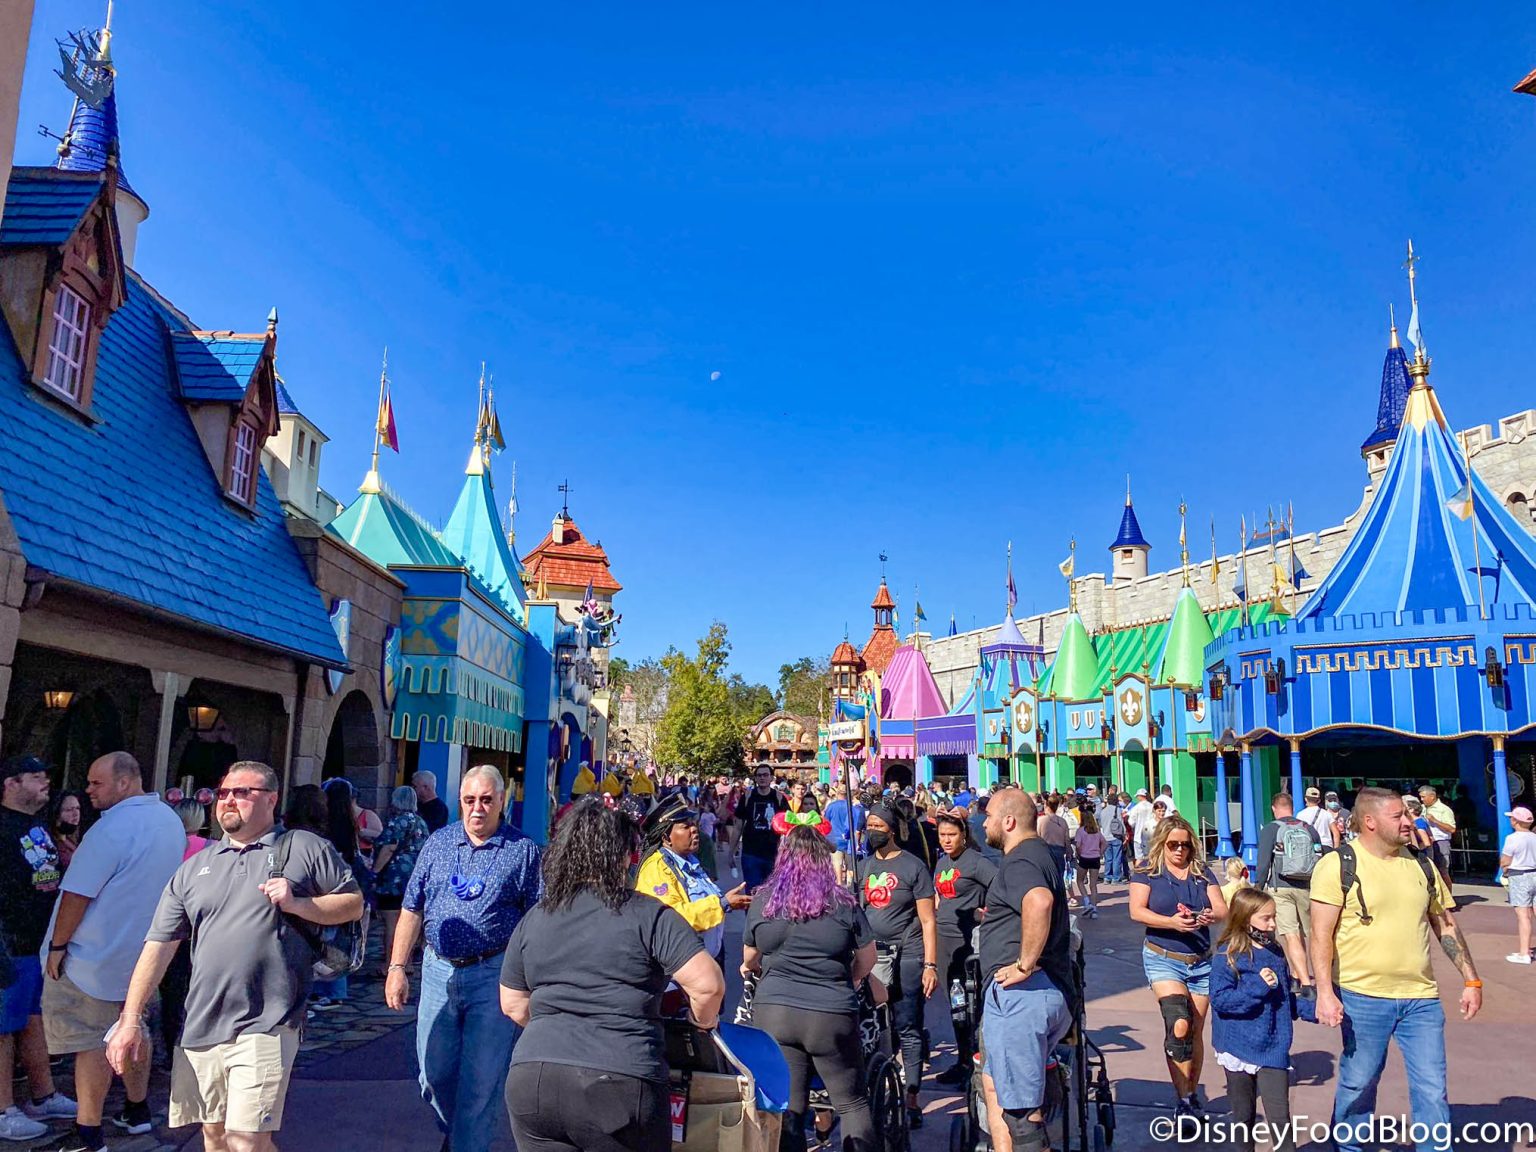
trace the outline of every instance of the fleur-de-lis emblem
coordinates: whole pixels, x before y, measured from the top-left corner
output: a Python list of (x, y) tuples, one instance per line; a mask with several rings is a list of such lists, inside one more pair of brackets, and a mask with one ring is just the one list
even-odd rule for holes
[(1121, 717), (1125, 724), (1133, 726), (1138, 724), (1142, 715), (1142, 695), (1132, 687), (1122, 695), (1120, 709)]

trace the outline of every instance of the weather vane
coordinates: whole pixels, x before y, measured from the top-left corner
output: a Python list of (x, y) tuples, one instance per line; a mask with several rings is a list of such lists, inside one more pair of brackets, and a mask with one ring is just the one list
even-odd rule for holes
[(883, 583), (886, 576), (886, 566), (888, 559), (888, 557), (886, 553), (882, 551), (878, 556), (881, 566), (881, 577)]

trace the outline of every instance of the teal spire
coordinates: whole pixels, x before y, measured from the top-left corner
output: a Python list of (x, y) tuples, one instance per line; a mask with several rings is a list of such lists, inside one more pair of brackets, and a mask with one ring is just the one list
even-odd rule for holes
[(1087, 700), (1099, 695), (1098, 686), (1100, 677), (1098, 659), (1093, 643), (1079, 614), (1074, 611), (1067, 620), (1061, 643), (1054, 659), (1040, 682), (1039, 694), (1065, 700)]
[(364, 488), (358, 497), (330, 523), (327, 529), (376, 563), (385, 566), (459, 567), (459, 562), (428, 525), (398, 501), (386, 488), (376, 484)]
[(522, 567), (512, 550), (498, 511), (489, 468), (485, 463), (481, 440), (478, 436), (466, 470), (466, 479), (441, 538), (447, 547), (462, 557), (465, 564), (502, 603), (509, 613), (521, 623), (526, 623), (525, 592)]
[(1199, 687), (1204, 681), (1204, 651), (1214, 638), (1213, 632), (1193, 590), (1186, 586), (1180, 592), (1161, 652), (1154, 666), (1152, 677), (1155, 684), (1172, 684), (1183, 687)]

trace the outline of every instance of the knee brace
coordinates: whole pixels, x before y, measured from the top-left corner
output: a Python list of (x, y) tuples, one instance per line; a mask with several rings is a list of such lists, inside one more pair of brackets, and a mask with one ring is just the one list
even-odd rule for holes
[[(1178, 1064), (1193, 1059), (1195, 1045), (1194, 1030), (1194, 1016), (1192, 1002), (1187, 994), (1177, 994), (1158, 998), (1158, 1004), (1165, 1024), (1165, 1055)], [(1178, 1036), (1176, 1026), (1181, 1020), (1185, 1025), (1185, 1034), (1182, 1038)]]
[(1014, 1149), (1018, 1152), (1045, 1152), (1048, 1146), (1048, 1135), (1044, 1122), (1028, 1119), (1029, 1109), (1005, 1109), (1002, 1114)]

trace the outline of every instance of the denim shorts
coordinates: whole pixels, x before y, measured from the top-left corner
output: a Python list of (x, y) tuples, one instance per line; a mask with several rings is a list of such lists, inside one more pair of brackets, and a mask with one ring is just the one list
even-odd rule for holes
[(1509, 900), (1512, 907), (1521, 908), (1531, 908), (1536, 905), (1536, 871), (1507, 875)]
[(981, 1028), (983, 1069), (993, 1080), (998, 1101), (1004, 1109), (1032, 1109), (1043, 1105), (1046, 1092), (1046, 1064), (1072, 1023), (1071, 1007), (1046, 974), (1037, 971), (1021, 984), (1005, 989), (990, 981), (984, 995)]
[(11, 986), (0, 992), (0, 1034), (14, 1034), (24, 1030), (30, 1016), (41, 1015), (41, 997), (43, 985), (41, 962), (38, 955), (14, 956), (15, 980)]
[(1209, 996), (1211, 962), (1209, 957), (1190, 964), (1152, 951), (1144, 946), (1142, 954), (1144, 969), (1149, 985), (1161, 981), (1176, 981), (1184, 984), (1190, 993), (1203, 996)]

